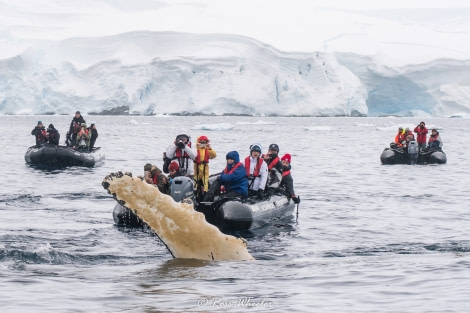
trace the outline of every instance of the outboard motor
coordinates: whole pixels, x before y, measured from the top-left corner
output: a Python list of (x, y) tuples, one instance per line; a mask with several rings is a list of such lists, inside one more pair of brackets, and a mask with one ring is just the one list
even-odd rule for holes
[(417, 142), (415, 141), (410, 141), (408, 144), (408, 157), (411, 165), (412, 164), (416, 164), (417, 162), (419, 151), (419, 147)]
[(171, 192), (170, 191), (170, 196), (175, 200), (173, 201), (179, 202), (184, 199), (189, 199), (194, 200), (193, 186), (193, 182), (191, 178), (184, 176), (178, 176), (180, 177), (175, 177), (172, 181), (170, 188)]

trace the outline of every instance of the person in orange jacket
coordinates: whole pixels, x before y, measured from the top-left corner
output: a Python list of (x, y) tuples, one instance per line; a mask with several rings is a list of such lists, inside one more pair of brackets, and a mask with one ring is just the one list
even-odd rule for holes
[(399, 127), (398, 130), (398, 132), (395, 137), (394, 142), (397, 146), (397, 147), (401, 147), (402, 146), (402, 142), (406, 139), (406, 137), (404, 133), (404, 129), (401, 127)]

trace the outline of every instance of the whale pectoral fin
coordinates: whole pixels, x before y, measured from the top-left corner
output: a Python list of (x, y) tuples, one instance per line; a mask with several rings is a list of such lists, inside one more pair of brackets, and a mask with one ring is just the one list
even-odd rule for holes
[(243, 239), (221, 233), (217, 227), (208, 223), (202, 213), (195, 211), (192, 204), (174, 201), (169, 195), (163, 194), (156, 188), (137, 177), (132, 177), (132, 173), (115, 172), (106, 176), (102, 183), (103, 187), (122, 205), (131, 210), (154, 231), (175, 258), (191, 258), (207, 260), (254, 260), (247, 250), (247, 242)]

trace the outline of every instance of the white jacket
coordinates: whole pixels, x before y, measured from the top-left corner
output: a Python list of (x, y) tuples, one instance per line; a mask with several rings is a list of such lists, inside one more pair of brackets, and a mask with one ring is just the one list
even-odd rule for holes
[[(187, 175), (192, 176), (194, 175), (194, 165), (193, 161), (197, 155), (197, 152), (187, 145), (186, 145), (182, 152), (181, 150), (181, 155), (184, 155), (184, 151), (190, 157), (188, 158), (183, 158), (177, 159), (178, 162), (181, 169), (185, 170)], [(166, 152), (166, 156), (171, 159), (175, 158), (176, 150), (179, 149), (174, 143), (167, 148)]]
[[(260, 177), (255, 178), (253, 184), (251, 179), (250, 181), (249, 179), (249, 188), (252, 190), (264, 189), (265, 188), (268, 177), (268, 167), (267, 163), (263, 160), (260, 170)], [(250, 155), (249, 159), (250, 163), (249, 170), (250, 175), (253, 175), (256, 165), (258, 161), (252, 157)]]

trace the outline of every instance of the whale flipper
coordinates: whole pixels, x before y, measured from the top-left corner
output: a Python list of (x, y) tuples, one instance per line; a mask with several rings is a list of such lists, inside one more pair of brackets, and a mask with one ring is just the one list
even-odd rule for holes
[(215, 226), (208, 223), (202, 213), (195, 211), (192, 204), (176, 202), (169, 196), (161, 193), (157, 188), (145, 182), (140, 177), (132, 177), (131, 173), (118, 172), (107, 175), (102, 182), (103, 187), (122, 205), (131, 210), (152, 229), (166, 246), (174, 258), (192, 258), (206, 260), (253, 260), (247, 249), (246, 241), (240, 238), (224, 234)]

